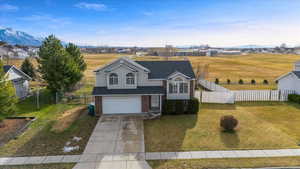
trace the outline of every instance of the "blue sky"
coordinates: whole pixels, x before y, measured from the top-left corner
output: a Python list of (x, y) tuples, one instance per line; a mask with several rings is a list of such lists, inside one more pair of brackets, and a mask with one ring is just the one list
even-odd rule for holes
[(213, 46), (231, 46), (252, 44), (267, 45), (278, 45), (285, 42), (289, 45), (300, 45), (300, 0), (143, 0), (88, 0), (84, 1), (80, 0), (0, 0), (0, 25), (4, 27), (11, 27), (14, 29), (24, 31), (36, 36), (46, 36), (50, 34), (54, 34), (62, 40), (74, 42), (81, 45), (147, 46), (163, 46), (167, 44), (176, 45), (192, 45), (209, 44)]

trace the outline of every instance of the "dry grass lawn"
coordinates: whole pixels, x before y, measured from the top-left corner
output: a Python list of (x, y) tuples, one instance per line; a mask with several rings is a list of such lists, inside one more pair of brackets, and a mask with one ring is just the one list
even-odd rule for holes
[(196, 169), (219, 168), (217, 169), (224, 168), (246, 168), (267, 167), (280, 167), (299, 166), (300, 164), (300, 158), (298, 157), (281, 157), (279, 158), (246, 158), (224, 159), (210, 159), (188, 160), (178, 160), (156, 161), (148, 161), (148, 162), (153, 169)]
[[(294, 62), (300, 59), (299, 55), (266, 54), (251, 54), (247, 55), (232, 56), (212, 57), (198, 57), (194, 56), (188, 58), (191, 62), (195, 69), (199, 64), (202, 67), (207, 64), (209, 65), (207, 79), (213, 81), (217, 78), (219, 78), (220, 82), (226, 82), (229, 78), (233, 83), (237, 83), (239, 79), (250, 82), (253, 78), (257, 82), (261, 82), (265, 79), (269, 81), (271, 85), (227, 85), (225, 86), (231, 89), (272, 89), (276, 88), (275, 79), (284, 74), (292, 70)], [(90, 86), (85, 89), (81, 89), (86, 93), (89, 93), (95, 80), (94, 73), (93, 71), (100, 67), (105, 65), (118, 58), (122, 56), (129, 56), (125, 54), (84, 54), (84, 57), (87, 64), (87, 69), (85, 72), (85, 77), (84, 82)], [(139, 60), (162, 60), (166, 59), (162, 57), (150, 56), (145, 56), (141, 57), (133, 57), (134, 59)], [(18, 68), (21, 64), (22, 60), (17, 59), (15, 60), (11, 60), (9, 64), (15, 64)], [(183, 57), (171, 57), (170, 60), (183, 60)], [(34, 59), (33, 62), (36, 66), (36, 62)]]
[(51, 131), (59, 133), (62, 132), (68, 128), (83, 114), (87, 114), (87, 107), (85, 106), (79, 106), (81, 107), (76, 107), (68, 110), (62, 113), (55, 123), (52, 127)]
[[(273, 102), (260, 102), (256, 103), (242, 103), (233, 105), (211, 104), (204, 104), (200, 105), (200, 112), (196, 115), (163, 116), (161, 119), (145, 121), (145, 139), (146, 151), (157, 152), (165, 152), (197, 150), (220, 150), (243, 149), (268, 149), (291, 148), (299, 148), (298, 144), (300, 143), (300, 105), (296, 104)], [(223, 132), (219, 126), (219, 120), (224, 115), (233, 115), (239, 120), (239, 125), (235, 133), (229, 133)]]

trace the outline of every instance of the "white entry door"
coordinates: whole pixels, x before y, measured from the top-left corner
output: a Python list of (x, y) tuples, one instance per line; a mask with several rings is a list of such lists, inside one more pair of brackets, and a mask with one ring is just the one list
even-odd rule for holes
[(124, 97), (103, 97), (103, 113), (106, 114), (124, 114), (137, 113), (141, 113), (141, 96), (128, 96)]

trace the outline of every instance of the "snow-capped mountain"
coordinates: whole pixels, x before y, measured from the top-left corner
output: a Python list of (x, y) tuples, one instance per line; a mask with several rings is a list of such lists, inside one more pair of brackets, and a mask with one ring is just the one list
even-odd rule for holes
[(11, 28), (4, 28), (0, 27), (0, 41), (3, 41), (7, 43), (12, 45), (16, 45), (33, 46), (40, 46), (42, 41), (42, 38), (37, 38), (24, 32), (20, 31), (16, 31)]

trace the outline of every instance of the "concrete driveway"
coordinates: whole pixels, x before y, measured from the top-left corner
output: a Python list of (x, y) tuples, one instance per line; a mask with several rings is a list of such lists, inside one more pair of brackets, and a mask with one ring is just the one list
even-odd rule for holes
[(103, 115), (99, 120), (91, 136), (79, 163), (77, 163), (74, 169), (152, 169), (145, 160), (144, 130), (143, 125), (143, 117), (139, 116), (124, 116), (110, 115), (112, 116)]
[(84, 153), (93, 154), (99, 154), (103, 153), (108, 154), (133, 153), (145, 152), (144, 143), (143, 121), (142, 117), (134, 116), (103, 116), (99, 121), (95, 128), (85, 149)]

